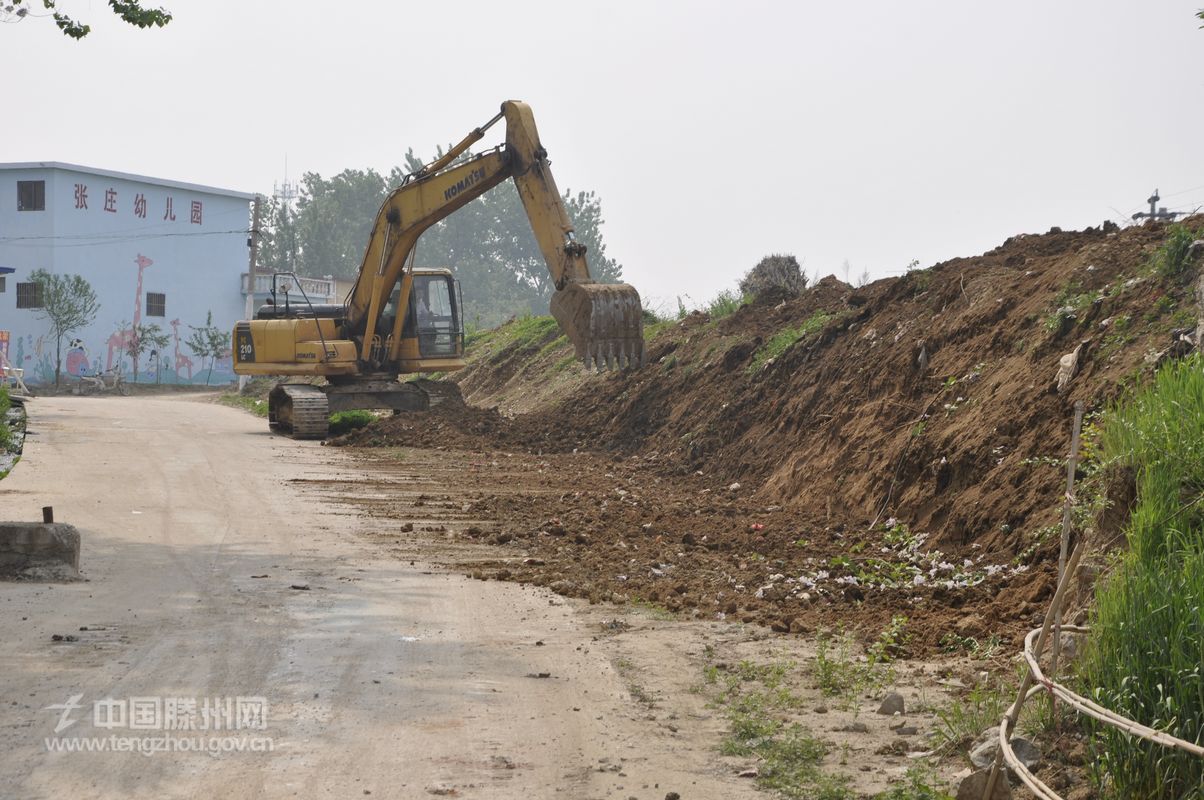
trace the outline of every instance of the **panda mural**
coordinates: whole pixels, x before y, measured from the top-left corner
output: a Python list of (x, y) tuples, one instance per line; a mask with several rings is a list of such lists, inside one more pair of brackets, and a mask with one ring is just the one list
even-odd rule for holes
[(65, 360), (65, 370), (68, 375), (77, 378), (96, 374), (96, 369), (91, 365), (86, 346), (81, 339), (75, 338), (69, 342)]

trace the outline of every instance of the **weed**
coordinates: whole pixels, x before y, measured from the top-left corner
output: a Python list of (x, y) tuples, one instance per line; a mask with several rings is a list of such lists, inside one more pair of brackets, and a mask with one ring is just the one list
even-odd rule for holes
[(1179, 278), (1187, 271), (1190, 265), (1188, 254), (1192, 243), (1198, 235), (1184, 224), (1174, 224), (1169, 228), (1167, 236), (1163, 243), (1151, 256), (1150, 265), (1156, 273), (1164, 278), (1173, 280)]
[(337, 412), (330, 416), (329, 430), (330, 436), (335, 436), (364, 427), (376, 420), (377, 416), (369, 411), (357, 409)]
[(998, 725), (1004, 712), (1010, 705), (1013, 698), (1009, 696), (1009, 687), (1002, 683), (991, 686), (984, 682), (972, 688), (965, 698), (955, 699), (943, 708), (936, 711), (939, 724), (934, 731), (936, 750), (943, 754), (963, 751), (987, 728)]
[(953, 800), (952, 796), (930, 767), (924, 764), (917, 764), (909, 767), (902, 781), (886, 791), (877, 795), (874, 800)]
[(712, 321), (729, 316), (739, 309), (746, 301), (744, 297), (735, 291), (723, 290), (705, 305), (704, 310)]
[(1063, 332), (1103, 295), (1101, 291), (1083, 291), (1079, 282), (1071, 282), (1061, 290), (1055, 300), (1055, 310), (1047, 316), (1044, 325), (1045, 329), (1052, 334), (1057, 335)]
[(894, 671), (887, 665), (890, 658), (883, 658), (887, 645), (877, 642), (869, 649), (863, 661), (852, 654), (854, 644), (851, 635), (844, 633), (834, 635), (822, 631), (817, 638), (817, 649), (813, 675), (817, 687), (824, 695), (839, 699), (843, 708), (847, 710), (856, 710), (862, 693), (877, 692), (894, 681)]
[(769, 362), (779, 356), (796, 343), (804, 338), (821, 330), (835, 316), (819, 310), (798, 326), (780, 331), (763, 344), (754, 354), (746, 371), (750, 374), (757, 372)]

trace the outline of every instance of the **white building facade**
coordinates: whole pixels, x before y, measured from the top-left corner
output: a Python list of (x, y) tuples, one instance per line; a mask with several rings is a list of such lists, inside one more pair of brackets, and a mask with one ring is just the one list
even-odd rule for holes
[(139, 383), (222, 383), (234, 379), (229, 349), (215, 359), (205, 359), (187, 343), (212, 315), (212, 324), (227, 333), (245, 315), (251, 194), (56, 162), (0, 164), (0, 269), (0, 345), (12, 366), (23, 369), (27, 384), (54, 381), (56, 344), (47, 320), (40, 316), (41, 294), (29, 276), (36, 270), (83, 276), (93, 287), (101, 307), (94, 321), (62, 343), (63, 381), (119, 367), (128, 381), (134, 378), (135, 366), (129, 346), (135, 330), (152, 326), (169, 340), (165, 348), (147, 348), (137, 359)]

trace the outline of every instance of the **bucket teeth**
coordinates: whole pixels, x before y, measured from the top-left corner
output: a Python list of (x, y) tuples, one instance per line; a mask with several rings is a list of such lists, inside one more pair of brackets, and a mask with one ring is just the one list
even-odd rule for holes
[(565, 333), (574, 344), (577, 357), (581, 359), (587, 369), (607, 370), (637, 368), (644, 364), (643, 318), (639, 295), (633, 287), (623, 284), (573, 283), (554, 293), (551, 303), (551, 311)]

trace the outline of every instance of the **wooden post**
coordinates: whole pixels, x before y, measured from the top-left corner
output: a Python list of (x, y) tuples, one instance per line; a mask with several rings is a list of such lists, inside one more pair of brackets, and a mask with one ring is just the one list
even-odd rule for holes
[[(1079, 454), (1081, 429), (1084, 413), (1084, 404), (1082, 400), (1075, 402), (1071, 448), (1067, 464), (1067, 484), (1063, 515), (1059, 559), (1059, 584), (1064, 580), (1068, 554), (1074, 499), (1075, 476)], [(1061, 641), (1062, 611), (1060, 607), (1056, 611), (1054, 622), (1054, 637), (1052, 648), (1050, 670), (1049, 674), (1052, 679), (1057, 678)]]
[[(252, 320), (255, 311), (254, 300), (255, 295), (257, 255), (260, 232), (260, 224), (262, 196), (256, 193), (253, 203), (253, 215), (249, 246), (248, 282), (245, 306), (245, 320)], [(249, 376), (239, 375), (239, 393), (245, 389)]]
[(46, 506), (42, 508), (43, 519), (43, 523), (49, 524), (54, 522), (53, 506)]

